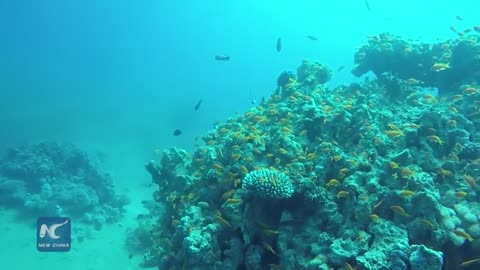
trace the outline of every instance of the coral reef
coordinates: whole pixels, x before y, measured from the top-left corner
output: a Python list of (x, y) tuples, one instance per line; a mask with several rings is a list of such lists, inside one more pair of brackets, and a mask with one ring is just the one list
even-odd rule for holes
[(370, 71), (379, 76), (384, 73), (394, 74), (398, 78), (405, 81), (410, 85), (416, 85), (421, 84), (425, 87), (434, 87), (440, 89), (440, 93), (451, 93), (458, 92), (460, 86), (469, 84), (480, 81), (480, 36), (475, 34), (460, 36), (456, 39), (446, 41), (433, 44), (428, 44), (418, 40), (414, 41), (408, 41), (389, 33), (382, 33), (378, 35), (371, 36), (366, 44), (359, 48), (355, 54), (355, 66), (352, 72), (356, 75), (360, 76)]
[(311, 62), (307, 60), (304, 60), (301, 65), (297, 70), (298, 77), (298, 81), (305, 86), (314, 86), (328, 82), (331, 78), (333, 72), (331, 68), (327, 66), (317, 62)]
[(281, 73), (277, 79), (277, 86), (282, 87), (296, 80), (296, 76), (293, 72), (289, 71), (285, 71)]
[(46, 142), (37, 144), (27, 145), (17, 148), (8, 150), (0, 162), (0, 204), (19, 209), (21, 215), (50, 216), (68, 216), (100, 228), (105, 222), (117, 221), (122, 215), (124, 206), (127, 202), (126, 198), (115, 194), (113, 182), (109, 175), (101, 172), (96, 164), (83, 152), (71, 145)]
[(160, 268), (213, 269), (379, 269), (454, 269), (461, 266), (465, 269), (475, 269), (474, 254), (480, 251), (472, 242), (479, 235), (480, 197), (477, 182), (480, 175), (480, 90), (477, 79), (470, 71), (461, 78), (453, 75), (459, 67), (451, 58), (451, 72), (429, 71), (445, 52), (441, 49), (452, 49), (452, 59), (461, 41), (455, 40), (429, 46), (419, 43), (411, 44), (389, 34), (382, 34), (370, 40), (355, 56), (357, 75), (372, 69), (378, 76), (362, 83), (328, 89), (323, 83), (330, 77), (330, 68), (306, 60), (298, 70), (297, 79), (290, 73), (281, 73), (278, 87), (265, 102), (237, 117), (228, 119), (203, 136), (204, 144), (189, 152), (174, 148), (165, 150), (160, 162), (151, 161), (146, 166), (158, 188), (153, 195), (155, 203), (165, 208), (147, 241), (149, 258), (145, 265), (154, 265)]

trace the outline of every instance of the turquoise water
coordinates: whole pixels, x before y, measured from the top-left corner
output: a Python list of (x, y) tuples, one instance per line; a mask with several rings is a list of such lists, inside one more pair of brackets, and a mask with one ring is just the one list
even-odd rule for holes
[[(252, 99), (257, 101), (273, 92), (279, 74), (285, 70), (295, 70), (303, 59), (314, 60), (334, 67), (346, 66), (329, 82), (332, 86), (362, 80), (350, 74), (355, 48), (363, 44), (368, 36), (387, 31), (400, 36), (429, 42), (456, 36), (448, 27), (454, 25), (458, 30), (479, 24), (475, 1), (369, 1), (371, 11), (366, 10), (365, 1), (262, 1), (238, 1), (234, 3), (206, 1), (189, 1), (166, 3), (162, 1), (20, 1), (0, 2), (0, 124), (0, 151), (26, 142), (53, 141), (72, 142), (90, 153), (102, 152), (105, 156), (104, 168), (112, 174), (118, 190), (130, 197), (125, 219), (101, 230), (67, 254), (45, 254), (36, 252), (33, 223), (17, 222), (12, 210), (2, 210), (2, 231), (5, 237), (0, 252), (0, 260), (5, 269), (93, 269), (137, 269), (139, 258), (130, 259), (123, 247), (125, 231), (134, 226), (133, 217), (144, 211), (140, 202), (151, 197), (150, 177), (143, 168), (144, 162), (157, 157), (154, 150), (175, 146), (190, 149), (196, 142), (195, 138), (213, 127), (215, 122), (245, 111), (252, 107)], [(231, 61), (221, 63), (213, 59), (216, 54), (230, 54)], [(282, 52), (274, 50), (277, 37), (282, 37)], [(200, 98), (203, 102), (198, 112), (192, 109)], [(182, 129), (182, 136), (172, 136), (174, 129)], [(307, 40), (306, 35), (318, 37), (317, 41)]]
[[(281, 71), (295, 69), (303, 58), (314, 59), (333, 67), (346, 66), (344, 72), (335, 77), (333, 83), (343, 83), (356, 79), (346, 71), (352, 66), (354, 49), (365, 41), (367, 36), (387, 31), (403, 36), (429, 41), (455, 36), (448, 27), (455, 24), (470, 27), (478, 23), (474, 14), (475, 1), (459, 1), (454, 4), (440, 1), (371, 1), (371, 13), (367, 11), (363, 1), (275, 1), (271, 2), (243, 1), (234, 4), (190, 1), (179, 4), (154, 1), (130, 2), (86, 1), (81, 3), (68, 1), (61, 4), (55, 1), (39, 2), (27, 1), (1, 2), (0, 32), (5, 42), (0, 43), (2, 84), (0, 114), (4, 129), (2, 144), (14, 144), (26, 140), (50, 138), (89, 142), (127, 144), (143, 142), (139, 147), (145, 150), (155, 146), (190, 146), (193, 138), (209, 128), (213, 122), (250, 108), (251, 94), (257, 100), (273, 91), (276, 78)], [(227, 63), (219, 63), (212, 60), (215, 54), (229, 54), (233, 59)], [(281, 54), (275, 51), (276, 37), (282, 37), (284, 45)], [(176, 128), (183, 128), (185, 136), (173, 138), (169, 132)], [(199, 113), (191, 110), (199, 98), (205, 101)], [(314, 35), (320, 39), (316, 42), (310, 42), (305, 35)], [(461, 23), (455, 19), (456, 14), (464, 17)]]

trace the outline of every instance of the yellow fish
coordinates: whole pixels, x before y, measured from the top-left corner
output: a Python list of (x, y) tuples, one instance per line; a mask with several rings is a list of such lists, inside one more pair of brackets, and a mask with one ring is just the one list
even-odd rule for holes
[(443, 63), (436, 63), (432, 65), (431, 70), (434, 71), (438, 72), (441, 71), (445, 70), (450, 68), (449, 64)]
[(415, 191), (407, 190), (403, 190), (399, 192), (399, 195), (403, 197), (407, 197), (415, 195), (416, 193)]
[(340, 182), (336, 179), (332, 179), (325, 185), (328, 187), (334, 187), (340, 185)]
[(337, 196), (337, 199), (344, 198), (348, 196), (349, 194), (349, 192), (347, 191), (339, 191), (336, 196)]
[(402, 216), (407, 217), (409, 216), (406, 212), (401, 206), (395, 205), (393, 206), (391, 206), (390, 209), (396, 213)]
[(480, 258), (476, 258), (478, 259), (474, 259), (466, 261), (461, 263), (460, 266), (465, 267), (470, 265), (474, 263), (480, 262)]
[(461, 230), (459, 230), (457, 229), (452, 232), (456, 235), (464, 238), (471, 242), (472, 241), (474, 240), (469, 234)]

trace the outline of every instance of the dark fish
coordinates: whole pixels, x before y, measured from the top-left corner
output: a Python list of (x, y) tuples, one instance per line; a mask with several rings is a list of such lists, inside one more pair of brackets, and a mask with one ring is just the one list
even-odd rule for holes
[(230, 56), (226, 55), (216, 55), (215, 58), (215, 60), (220, 61), (228, 61), (230, 60)]
[(202, 100), (199, 100), (195, 106), (194, 108), (196, 111), (199, 110), (200, 107), (202, 103)]
[(459, 15), (457, 15), (456, 18), (458, 21), (462, 21), (464, 19)]
[(339, 67), (338, 66), (337, 72), (338, 72), (344, 69), (346, 67), (343, 65)]
[(368, 0), (365, 0), (365, 5), (368, 11), (371, 12), (372, 12), (370, 4)]
[(276, 45), (276, 49), (279, 53), (282, 49), (282, 42), (281, 38), (278, 38), (277, 41)]
[(314, 36), (310, 35), (307, 35), (306, 37), (311, 40), (316, 41), (318, 40), (318, 38)]
[(178, 136), (182, 134), (182, 131), (179, 129), (175, 129), (177, 130), (174, 130), (173, 134), (174, 136)]

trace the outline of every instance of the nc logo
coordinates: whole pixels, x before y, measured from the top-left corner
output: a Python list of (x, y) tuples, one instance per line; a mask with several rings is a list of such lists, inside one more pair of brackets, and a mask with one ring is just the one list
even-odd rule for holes
[(61, 237), (57, 235), (56, 234), (56, 229), (68, 223), (69, 219), (66, 219), (65, 222), (61, 223), (53, 224), (48, 227), (47, 224), (43, 224), (41, 225), (39, 234), (40, 238), (44, 238), (48, 232), (48, 236), (52, 239), (57, 239)]
[(70, 218), (62, 217), (41, 217), (37, 219), (37, 250), (44, 252), (66, 252), (70, 250), (71, 244), (71, 222)]

